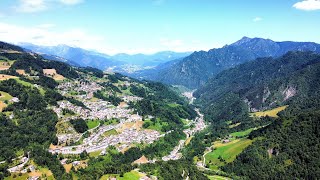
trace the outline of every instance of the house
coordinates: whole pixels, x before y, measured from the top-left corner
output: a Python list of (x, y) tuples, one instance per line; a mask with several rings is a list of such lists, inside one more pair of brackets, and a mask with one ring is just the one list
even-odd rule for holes
[(224, 143), (229, 143), (231, 141), (229, 139), (225, 139), (221, 142)]
[(20, 101), (17, 97), (13, 97), (10, 101), (16, 103), (18, 103)]

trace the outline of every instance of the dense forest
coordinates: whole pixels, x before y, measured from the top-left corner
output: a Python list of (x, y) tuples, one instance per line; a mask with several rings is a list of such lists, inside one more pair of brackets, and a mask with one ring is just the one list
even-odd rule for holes
[[(191, 143), (188, 148), (195, 150), (203, 151), (203, 148), (218, 137), (223, 137), (233, 132), (239, 131), (255, 127), (264, 127), (252, 132), (248, 137), (255, 142), (242, 153), (237, 158), (234, 162), (222, 167), (224, 171), (238, 178), (253, 179), (258, 176), (262, 179), (313, 179), (319, 176), (319, 124), (320, 95), (318, 90), (320, 87), (319, 81), (320, 73), (320, 56), (311, 52), (291, 52), (281, 57), (275, 59), (269, 58), (261, 59), (240, 65), (228, 70), (224, 71), (211, 79), (208, 85), (198, 90), (195, 94), (198, 98), (197, 103), (202, 107), (202, 111), (207, 115), (206, 119), (214, 123), (209, 129), (210, 134), (202, 134)], [(287, 105), (289, 106), (286, 110), (278, 114), (281, 118), (261, 117), (258, 119), (249, 116), (249, 112), (260, 111), (277, 107)], [(241, 124), (233, 128), (228, 127), (231, 124), (237, 123)], [(197, 155), (198, 151), (194, 151), (193, 155)], [(191, 153), (187, 151), (186, 154)]]
[[(56, 178), (62, 178), (66, 172), (61, 171), (62, 166), (58, 160), (52, 159), (52, 155), (47, 152), (41, 152), (48, 147), (50, 143), (57, 144), (55, 125), (58, 121), (57, 115), (51, 110), (46, 109), (47, 103), (52, 101), (56, 102), (53, 97), (47, 96), (45, 97), (40, 94), (38, 90), (31, 87), (24, 86), (18, 83), (14, 80), (0, 81), (0, 90), (7, 92), (12, 95), (19, 98), (19, 102), (11, 104), (5, 109), (5, 112), (13, 112), (14, 116), (12, 120), (2, 115), (0, 117), (0, 132), (1, 136), (0, 147), (0, 161), (4, 160), (8, 162), (1, 165), (0, 179), (8, 175), (7, 169), (7, 163), (11, 162), (16, 156), (16, 152), (22, 150), (26, 152), (31, 151), (39, 165), (48, 166), (53, 172)], [(37, 148), (41, 153), (36, 153)]]
[[(148, 81), (144, 83), (145, 88), (139, 87), (134, 88), (134, 92), (139, 95), (145, 94), (143, 99), (133, 104), (129, 105), (136, 110), (134, 111), (137, 112), (141, 115), (145, 116), (146, 115), (151, 115), (155, 118), (160, 118), (161, 122), (165, 122), (168, 124), (162, 127), (162, 131), (164, 132), (175, 129), (183, 129), (183, 124), (182, 119), (194, 119), (197, 114), (192, 108), (186, 101), (185, 99), (179, 96), (172, 90), (167, 86), (160, 83), (150, 82)], [(170, 106), (171, 103), (174, 106)]]

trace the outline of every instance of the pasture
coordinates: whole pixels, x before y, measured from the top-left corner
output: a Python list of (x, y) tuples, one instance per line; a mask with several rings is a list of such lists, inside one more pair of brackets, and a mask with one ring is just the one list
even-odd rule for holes
[(100, 121), (96, 120), (90, 120), (86, 121), (86, 122), (89, 129), (92, 129), (96, 127), (100, 124)]
[(213, 147), (215, 148), (213, 151), (205, 155), (205, 164), (209, 165), (210, 168), (216, 168), (220, 166), (222, 166), (226, 163), (229, 163), (233, 161), (236, 157), (238, 155), (247, 147), (252, 144), (252, 140), (246, 139), (237, 139), (239, 140), (235, 140), (228, 143), (221, 143), (220, 141), (215, 143)]
[(268, 116), (271, 117), (278, 118), (278, 115), (277, 114), (282, 111), (286, 109), (288, 106), (287, 104), (286, 106), (282, 106), (277, 108), (275, 108), (271, 110), (263, 111), (252, 113), (249, 115), (252, 117), (264, 117)]

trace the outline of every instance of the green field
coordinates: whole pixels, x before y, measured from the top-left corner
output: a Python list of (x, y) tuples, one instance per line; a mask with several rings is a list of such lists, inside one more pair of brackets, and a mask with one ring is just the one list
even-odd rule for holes
[(111, 174), (105, 175), (100, 178), (100, 180), (109, 180), (110, 177), (116, 177), (117, 180), (139, 180), (141, 176), (140, 176), (138, 172), (134, 171), (130, 171), (132, 172), (125, 173), (123, 177), (119, 177), (121, 176), (117, 174)]
[(149, 125), (146, 129), (150, 129), (155, 130), (161, 132), (163, 126), (168, 125), (168, 123), (166, 122), (161, 122), (158, 118), (157, 120), (154, 124), (151, 120), (145, 120), (144, 123), (150, 123), (150, 127)]
[(96, 120), (90, 120), (86, 121), (86, 122), (89, 129), (92, 129), (96, 127), (100, 124), (100, 121)]
[[(34, 87), (34, 85), (28, 82), (24, 81), (20, 79), (15, 79), (17, 82), (25, 86), (32, 87)], [(43, 95), (45, 94), (45, 90), (43, 88), (39, 87), (38, 89), (42, 96)]]
[(116, 135), (119, 133), (114, 129), (111, 129), (111, 130), (104, 132), (103, 135), (107, 137), (107, 136)]
[(179, 104), (175, 103), (171, 103), (167, 105), (171, 107), (176, 107), (181, 106)]
[(251, 128), (249, 129), (248, 129), (244, 131), (235, 132), (230, 134), (231, 136), (236, 137), (243, 137), (248, 135), (254, 130), (258, 128)]
[(231, 179), (226, 177), (215, 175), (213, 176), (206, 176), (210, 179), (208, 180), (231, 180)]
[(2, 101), (11, 100), (12, 98), (13, 97), (9, 94), (5, 92), (1, 91), (0, 92), (1, 96), (0, 97), (0, 101)]
[(3, 178), (5, 179), (3, 180), (24, 180), (28, 179), (29, 175), (28, 177), (28, 174), (23, 174), (19, 176), (18, 174), (12, 174), (11, 176)]
[(209, 153), (205, 155), (206, 160), (205, 164), (209, 165), (210, 168), (215, 169), (220, 166), (222, 166), (226, 163), (232, 162), (236, 157), (239, 154), (247, 147), (252, 143), (252, 140), (246, 139), (242, 139), (240, 140), (236, 140), (232, 142), (223, 144), (220, 144), (216, 149)]
[(89, 153), (89, 157), (98, 157), (100, 155), (101, 151), (97, 151)]

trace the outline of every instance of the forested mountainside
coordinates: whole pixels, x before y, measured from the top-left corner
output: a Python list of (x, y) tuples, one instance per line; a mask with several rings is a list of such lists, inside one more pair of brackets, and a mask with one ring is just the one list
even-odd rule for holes
[[(172, 90), (169, 86), (153, 82), (135, 80), (117, 73), (113, 74), (107, 74), (98, 69), (73, 67), (62, 62), (47, 60), (37, 54), (30, 52), (25, 52), (19, 47), (0, 42), (0, 136), (0, 179), (26, 179), (30, 177), (37, 177), (43, 179), (96, 179), (113, 177), (122, 178), (135, 178), (156, 176), (160, 179), (165, 179), (169, 177), (197, 179), (208, 179), (195, 166), (185, 162), (184, 157), (174, 150), (182, 144), (188, 136), (205, 128), (203, 121), (199, 121), (201, 126), (197, 125), (198, 121), (192, 121), (198, 115), (191, 105), (182, 97)], [(136, 170), (143, 158), (142, 164), (153, 162), (152, 167), (153, 171), (145, 167), (146, 175)], [(173, 158), (177, 161), (169, 161)], [(165, 169), (164, 165), (170, 169)]]
[[(253, 143), (233, 161), (221, 166), (221, 169), (235, 177), (250, 179), (258, 177), (262, 179), (315, 179), (320, 176), (319, 172), (320, 144), (319, 122), (320, 98), (319, 90), (320, 86), (319, 80), (320, 74), (320, 55), (310, 52), (290, 52), (279, 58), (261, 58), (254, 61), (248, 62), (222, 72), (209, 80), (208, 84), (194, 93), (197, 98), (196, 102), (200, 105), (203, 112), (206, 116), (207, 121), (212, 122), (211, 131), (212, 137), (218, 136), (223, 137), (231, 133), (246, 130), (250, 130), (248, 139)], [(284, 110), (277, 115), (276, 115), (280, 110)]]
[(315, 43), (303, 42), (275, 42), (269, 39), (251, 38), (245, 37), (240, 40), (230, 45), (227, 45), (221, 48), (216, 49), (212, 49), (207, 52), (203, 51), (195, 52), (182, 60), (166, 68), (157, 70), (156, 75), (148, 74), (148, 70), (137, 72), (138, 75), (145, 74), (144, 78), (162, 82), (169, 84), (179, 85), (183, 85), (191, 89), (195, 89), (206, 83), (209, 78), (224, 70), (254, 59), (261, 57), (278, 57), (290, 51), (309, 51), (320, 52), (320, 45)]

